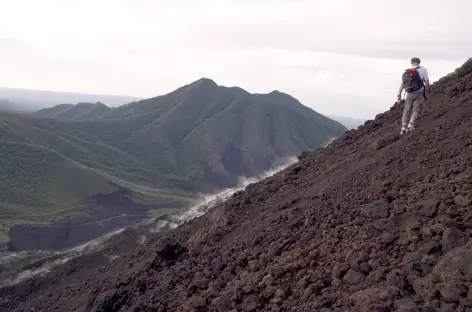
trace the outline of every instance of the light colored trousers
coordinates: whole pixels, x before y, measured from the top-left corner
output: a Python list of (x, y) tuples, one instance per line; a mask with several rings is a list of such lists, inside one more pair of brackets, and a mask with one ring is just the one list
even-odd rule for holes
[(422, 110), (424, 103), (423, 89), (411, 93), (407, 93), (403, 114), (402, 121), (402, 129), (406, 130), (407, 127), (413, 128), (415, 126), (415, 122)]

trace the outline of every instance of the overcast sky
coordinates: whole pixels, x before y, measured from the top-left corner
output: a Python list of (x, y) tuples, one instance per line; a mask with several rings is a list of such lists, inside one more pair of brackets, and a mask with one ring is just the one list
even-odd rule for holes
[(275, 89), (291, 94), (305, 104), (320, 112), (355, 117), (370, 117), (389, 108), (394, 101), (401, 74), (412, 56), (420, 56), (433, 81), (452, 71), (472, 55), (472, 0), (394, 0), (191, 0), (15, 0), (0, 2), (0, 86), (74, 92), (116, 94), (149, 97), (167, 93), (178, 87), (203, 77), (211, 78), (221, 85), (238, 86), (255, 93), (269, 92)]

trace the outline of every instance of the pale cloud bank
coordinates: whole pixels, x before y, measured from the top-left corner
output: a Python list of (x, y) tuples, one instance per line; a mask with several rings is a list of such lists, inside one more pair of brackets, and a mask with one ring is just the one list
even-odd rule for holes
[(221, 85), (242, 87), (251, 92), (269, 92), (275, 89), (291, 94), (307, 105), (320, 112), (355, 117), (370, 117), (389, 108), (393, 102), (401, 73), (412, 56), (420, 56), (433, 79), (443, 76), (464, 62), (472, 49), (472, 23), (469, 16), (472, 9), (472, 2), (468, 0), (435, 1), (324, 0), (271, 1), (227, 0), (174, 1), (168, 0), (68, 0), (16, 0), (0, 2), (0, 86), (91, 93), (123, 94), (141, 97), (149, 97), (169, 92), (178, 87), (203, 77), (211, 78)]

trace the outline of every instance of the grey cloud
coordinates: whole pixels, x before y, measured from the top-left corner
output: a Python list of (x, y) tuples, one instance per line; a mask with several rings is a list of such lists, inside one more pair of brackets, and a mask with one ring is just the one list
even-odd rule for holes
[(394, 42), (373, 42), (367, 45), (353, 47), (345, 49), (345, 53), (361, 56), (381, 58), (398, 59), (409, 59), (414, 56), (417, 56), (426, 59), (464, 61), (470, 57), (470, 51), (472, 51), (472, 37), (460, 39), (440, 38), (435, 41), (427, 38), (414, 41)]
[(223, 46), (236, 49), (265, 49), (272, 48), (288, 50), (297, 50), (315, 52), (337, 53), (379, 58), (408, 59), (415, 55), (421, 55), (426, 58), (441, 60), (463, 60), (468, 58), (472, 49), (472, 29), (464, 29), (464, 36), (428, 33), (419, 34), (417, 38), (398, 38), (370, 36), (366, 33), (352, 31), (345, 29), (341, 31), (317, 30), (310, 31), (305, 24), (299, 21), (292, 21), (282, 24), (254, 25), (250, 24), (246, 25), (230, 26), (221, 29), (202, 27), (198, 32), (199, 36), (185, 38), (186, 42), (199, 46)]

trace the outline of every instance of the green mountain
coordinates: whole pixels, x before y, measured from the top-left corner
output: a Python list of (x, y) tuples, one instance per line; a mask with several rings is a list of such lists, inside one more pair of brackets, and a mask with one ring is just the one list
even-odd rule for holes
[(108, 108), (101, 104), (78, 104), (74, 106), (60, 107), (39, 111), (36, 115), (64, 120), (83, 120), (83, 123), (73, 124), (74, 129), (81, 128), (84, 133), (99, 139), (101, 143), (115, 148), (133, 159), (132, 173), (130, 167), (112, 173), (128, 180), (139, 164), (140, 172), (132, 181), (165, 187), (178, 187), (186, 190), (207, 189), (230, 186), (236, 183), (238, 176), (258, 174), (282, 157), (293, 156), (302, 151), (322, 146), (331, 138), (339, 135), (347, 129), (339, 123), (327, 118), (304, 106), (291, 96), (275, 91), (269, 94), (251, 94), (239, 88), (228, 88), (220, 86), (208, 79), (201, 79), (166, 95), (131, 103), (117, 108)]
[(276, 161), (323, 145), (346, 130), (344, 126), (304, 106), (291, 96), (275, 91), (268, 94), (251, 94), (239, 88), (228, 88), (220, 86), (208, 79), (201, 79), (166, 95), (131, 103), (117, 108), (109, 108), (100, 103), (92, 104), (62, 105), (38, 111), (34, 117), (0, 114), (0, 220), (4, 231), (13, 224), (26, 223), (47, 223), (72, 213), (79, 213), (96, 207), (89, 199), (99, 194), (110, 194), (122, 188), (134, 191), (132, 200), (153, 204), (184, 203), (194, 192), (204, 192), (235, 185), (240, 177), (258, 174), (274, 165)]

